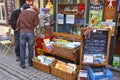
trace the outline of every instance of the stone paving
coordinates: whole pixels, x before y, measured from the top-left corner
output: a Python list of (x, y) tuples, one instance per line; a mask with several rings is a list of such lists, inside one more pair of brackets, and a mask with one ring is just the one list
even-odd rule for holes
[(6, 56), (5, 57), (1, 50), (0, 48), (0, 80), (62, 80), (60, 78), (56, 78), (56, 77), (50, 74), (45, 73), (32, 67), (29, 67), (27, 63), (27, 59), (26, 62), (26, 67), (27, 68), (23, 69), (19, 66), (19, 60), (17, 63), (15, 60), (15, 55), (12, 53), (10, 53)]
[[(56, 77), (50, 74), (48, 74), (39, 70), (38, 70), (33, 67), (29, 67), (27, 63), (27, 58), (26, 61), (26, 68), (24, 69), (20, 68), (19, 64), (19, 60), (18, 62), (15, 61), (15, 57), (14, 53), (11, 53), (11, 52), (6, 56), (5, 57), (1, 50), (1, 47), (0, 49), (0, 80), (62, 80), (60, 78), (56, 78)], [(116, 76), (114, 76), (112, 80), (120, 80), (120, 77)]]

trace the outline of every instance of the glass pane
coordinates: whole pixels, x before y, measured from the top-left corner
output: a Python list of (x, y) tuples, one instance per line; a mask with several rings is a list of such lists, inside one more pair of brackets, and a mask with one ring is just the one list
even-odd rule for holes
[(4, 6), (0, 6), (2, 7), (2, 19), (5, 20), (5, 10)]
[(39, 4), (38, 1), (39, 0), (33, 0), (33, 5), (36, 5), (37, 8), (39, 8), (39, 5), (37, 4)]

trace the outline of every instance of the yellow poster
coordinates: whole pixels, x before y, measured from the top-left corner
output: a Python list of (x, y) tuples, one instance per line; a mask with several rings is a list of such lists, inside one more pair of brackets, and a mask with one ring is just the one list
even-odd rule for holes
[(50, 14), (53, 14), (53, 10), (54, 10), (52, 2), (49, 0), (48, 1), (46, 5), (47, 6), (45, 7), (50, 9)]

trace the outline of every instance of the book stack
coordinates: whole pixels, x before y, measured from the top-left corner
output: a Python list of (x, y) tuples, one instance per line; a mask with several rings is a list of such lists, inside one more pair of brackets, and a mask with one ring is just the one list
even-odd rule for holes
[(40, 55), (37, 57), (38, 61), (39, 59), (41, 63), (47, 65), (49, 65), (53, 63), (54, 60), (55, 62), (55, 58), (53, 57), (46, 56), (42, 55)]
[(62, 71), (66, 72), (71, 73), (71, 74), (77, 70), (77, 68), (76, 64), (70, 63), (66, 63), (62, 61), (58, 60), (57, 64), (56, 62), (55, 68), (56, 68)]

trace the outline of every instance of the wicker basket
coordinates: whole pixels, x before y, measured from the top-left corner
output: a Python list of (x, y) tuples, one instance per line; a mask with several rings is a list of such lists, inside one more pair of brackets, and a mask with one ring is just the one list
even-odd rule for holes
[(33, 64), (33, 68), (34, 67), (37, 69), (50, 74), (51, 73), (51, 69), (49, 68), (52, 68), (48, 65), (45, 65), (38, 61), (34, 59), (32, 59)]
[(77, 70), (76, 72), (70, 73), (62, 71), (56, 68), (55, 69), (55, 64), (51, 66), (51, 74), (64, 80), (77, 80), (78, 72), (80, 71)]
[(51, 54), (59, 55), (60, 56), (64, 57), (68, 59), (74, 59), (75, 57), (75, 55), (73, 54), (78, 53), (79, 55), (79, 49), (81, 48), (78, 47), (74, 49), (67, 48), (59, 46), (54, 45), (54, 47)]

